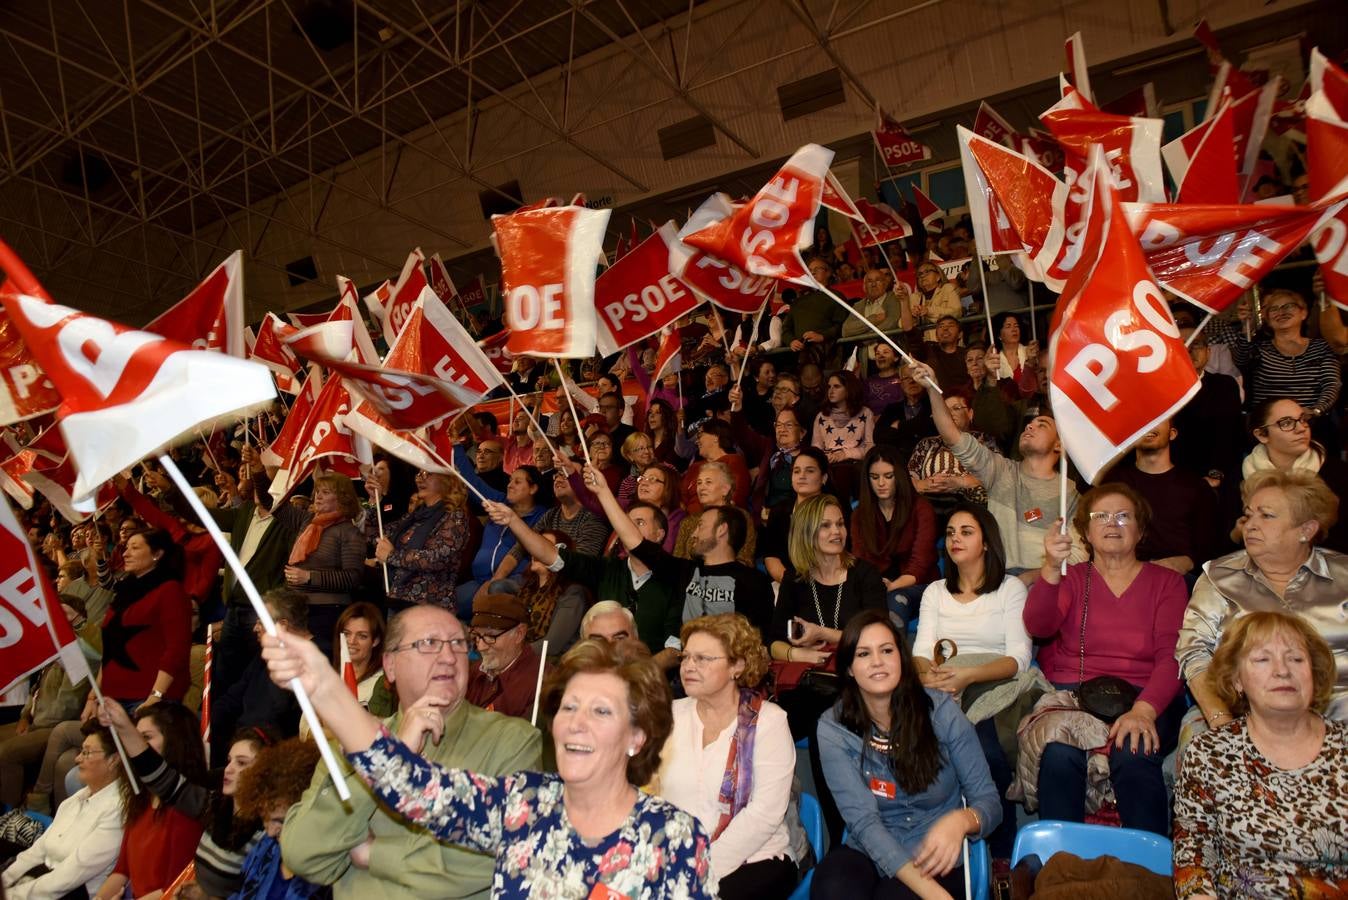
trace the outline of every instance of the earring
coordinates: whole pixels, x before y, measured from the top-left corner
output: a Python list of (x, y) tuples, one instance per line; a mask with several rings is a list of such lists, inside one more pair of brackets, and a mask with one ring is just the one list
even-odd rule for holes
[(634, 747), (629, 747), (627, 754), (630, 757), (634, 757), (637, 753), (637, 749)]
[(1308, 543), (1308, 538), (1303, 534), (1299, 536), (1299, 542), (1303, 544)]

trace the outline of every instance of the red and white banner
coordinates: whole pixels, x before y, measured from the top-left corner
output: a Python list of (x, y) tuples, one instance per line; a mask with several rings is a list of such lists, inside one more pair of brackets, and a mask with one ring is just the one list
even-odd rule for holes
[(269, 493), (278, 500), (285, 498), (308, 477), (320, 460), (325, 460), (325, 466), (350, 477), (358, 477), (359, 469), (360, 458), (352, 433), (343, 418), (353, 405), (351, 395), (341, 378), (329, 378), (324, 384), (296, 436), (296, 441), (272, 480)]
[(1328, 59), (1318, 47), (1311, 50), (1308, 83), (1311, 94), (1323, 92), (1325, 100), (1337, 119), (1348, 120), (1348, 73)]
[(0, 426), (29, 419), (55, 409), (60, 404), (60, 396), (29, 352), (18, 330), (0, 310)]
[[(1307, 156), (1310, 197), (1319, 202), (1344, 188), (1343, 180), (1348, 176), (1348, 124), (1340, 118), (1325, 91), (1317, 91), (1306, 103)], [(1348, 310), (1348, 210), (1342, 210), (1329, 218), (1313, 233), (1311, 240), (1325, 285), (1325, 293), (1338, 307)]]
[(115, 474), (212, 421), (256, 408), (275, 399), (276, 391), (266, 366), (220, 353), (194, 350), (173, 340), (110, 322), (45, 300), (24, 288), (37, 286), (37, 282), (7, 246), (0, 242), (0, 256), (10, 277), (0, 292), (0, 301), (35, 358), (63, 399), (58, 412), (62, 434), (80, 472), (74, 490), (77, 500), (86, 497)]
[(368, 365), (379, 365), (379, 357), (375, 348), (359, 306), (357, 289), (352, 281), (338, 274), (339, 302), (327, 319), (329, 322), (348, 321), (352, 322), (352, 338), (358, 361)]
[[(1069, 96), (1039, 116), (1054, 135), (1065, 154), (1064, 179), (1070, 187), (1069, 204), (1079, 206), (1086, 189), (1075, 185), (1083, 176), (1091, 146), (1098, 145), (1103, 148), (1115, 191), (1122, 202), (1162, 202), (1166, 199), (1160, 152), (1160, 143), (1164, 124), (1163, 120), (1120, 116), (1080, 107), (1076, 97)], [(1069, 210), (1068, 223), (1080, 220), (1080, 216), (1071, 216)]]
[(1065, 70), (1071, 83), (1080, 94), (1088, 101), (1094, 103), (1094, 97), (1091, 88), (1082, 35), (1079, 30), (1064, 42), (1064, 47), (1066, 62)]
[(499, 373), (508, 374), (512, 371), (514, 356), (507, 350), (510, 334), (509, 330), (502, 330), (479, 341), (478, 346)]
[(823, 185), (821, 199), (821, 205), (854, 220), (863, 221), (863, 216), (831, 171), (826, 174)]
[(719, 193), (712, 196), (695, 212), (679, 235), (683, 243), (740, 268), (748, 274), (765, 276), (811, 287), (817, 286), (800, 253), (810, 246), (823, 191), (823, 183), (834, 155), (831, 150), (815, 144), (807, 144), (795, 152), (773, 178), (745, 204), (734, 204), (726, 194)]
[(1064, 227), (1065, 210), (1068, 203), (1068, 187), (1039, 164), (1021, 154), (958, 127), (967, 195), (979, 253), (985, 255), (1026, 252), (1050, 289), (1059, 290), (1075, 259), (1080, 228)]
[(1154, 277), (1167, 289), (1211, 313), (1220, 313), (1256, 284), (1306, 239), (1325, 216), (1325, 209), (1267, 204), (1229, 205), (1181, 204), (1123, 204), (1123, 213), (1142, 248)]
[(877, 103), (876, 108), (876, 126), (871, 134), (882, 159), (888, 168), (897, 168), (931, 159), (932, 153), (931, 148), (910, 135), (902, 125), (885, 114)]
[(94, 497), (77, 500), (75, 494), (78, 470), (58, 427), (52, 426), (42, 431), (25, 449), (31, 456), (26, 470), (22, 472), (22, 480), (35, 491), (43, 495), (66, 520), (75, 523), (81, 522), (116, 499), (118, 495), (109, 482), (100, 486)]
[(245, 312), (243, 298), (243, 265), (242, 250), (237, 250), (218, 266), (182, 300), (147, 324), (144, 330), (176, 341), (198, 350), (214, 350), (241, 358), (247, 357), (244, 336)]
[[(0, 463), (0, 488), (25, 510), (31, 508), (35, 491), (32, 485), (23, 477), (31, 468), (35, 455), (32, 450), (23, 449), (11, 454)], [(12, 448), (6, 448), (5, 453), (11, 453)]]
[(450, 311), (431, 288), (426, 287), (405, 324), (399, 340), (390, 351), (384, 362), (385, 368), (422, 375), (432, 376), (457, 388), (459, 398), (467, 404), (478, 400), (504, 384), (501, 374), (468, 334), (463, 325)]
[(913, 234), (911, 225), (892, 207), (884, 203), (872, 203), (864, 199), (859, 199), (854, 203), (862, 215), (864, 226), (853, 225), (852, 230), (857, 243), (862, 247), (870, 247), (908, 238)]
[(1122, 116), (1146, 118), (1162, 118), (1161, 108), (1156, 96), (1155, 85), (1150, 81), (1143, 85), (1101, 106), (1102, 111)]
[(271, 370), (279, 389), (293, 395), (299, 393), (300, 381), (296, 374), (300, 367), (299, 360), (290, 348), (283, 343), (283, 335), (292, 334), (297, 330), (281, 321), (273, 312), (268, 312), (260, 324), (257, 336), (250, 354), (250, 358), (266, 366)]
[(1141, 249), (1127, 224), (1114, 190), (1102, 147), (1092, 151), (1082, 186), (1087, 191), (1085, 229), (1081, 242), (1081, 259), (1065, 283), (1050, 344), (1050, 395), (1061, 443), (1083, 476), (1091, 483), (1155, 424), (1173, 414), (1199, 390), (1199, 380), (1161, 290), (1151, 276)]
[(665, 375), (681, 372), (682, 366), (681, 349), (682, 349), (680, 328), (668, 328), (662, 334), (656, 357), (653, 377), (653, 381), (657, 382)]
[(603, 251), (602, 246), (610, 210), (590, 210), (579, 205), (530, 210), (492, 217), (494, 235), (501, 260), (505, 324), (510, 333), (507, 346), (511, 354), (555, 358), (587, 358), (595, 353), (596, 327), (594, 296), (596, 263)]
[(1029, 135), (1021, 137), (1020, 145), (1020, 152), (1034, 161), (1051, 173), (1057, 173), (1062, 171), (1065, 165), (1065, 157), (1061, 148), (1051, 134), (1036, 128), (1032, 128)]
[(392, 346), (423, 289), (428, 284), (424, 270), (424, 257), (420, 248), (415, 248), (409, 254), (398, 279), (391, 289), (389, 298), (385, 306), (385, 314), (383, 318), (383, 331), (386, 344)]
[(311, 368), (310, 373), (296, 393), (296, 398), (275, 439), (260, 451), (262, 462), (266, 465), (278, 468), (284, 466), (302, 437), (305, 424), (313, 409), (324, 382), (323, 374), (316, 368)]
[(298, 329), (304, 329), (319, 325), (329, 320), (331, 316), (331, 312), (312, 312), (308, 313), (296, 312), (288, 312), (285, 317), (289, 320), (292, 327)]
[(362, 401), (343, 417), (346, 427), (369, 442), (417, 468), (429, 472), (452, 474), (452, 465), (444, 459), (425, 437), (416, 432), (396, 429), (374, 410), (369, 404)]
[(429, 273), (429, 285), (443, 303), (448, 307), (458, 299), (458, 293), (446, 267), (439, 253), (433, 253), (426, 266)]
[(1226, 99), (1216, 114), (1162, 148), (1162, 155), (1178, 188), (1175, 201), (1187, 203), (1234, 204), (1240, 202), (1240, 184), (1235, 153), (1234, 116), (1230, 100)]
[(76, 685), (90, 677), (90, 669), (56, 596), (55, 591), (43, 572), (23, 529), (7, 502), (0, 501), (0, 649), (0, 695), (58, 656), (70, 680)]
[(387, 307), (392, 295), (392, 283), (386, 280), (374, 290), (362, 298), (363, 302), (373, 321), (380, 324), (385, 320), (387, 313)]
[(1264, 86), (1238, 97), (1232, 92), (1233, 99), (1231, 113), (1233, 118), (1234, 150), (1241, 182), (1241, 198), (1249, 201), (1256, 179), (1261, 148), (1271, 119), (1276, 99), (1283, 82), (1280, 77), (1275, 77)]
[(972, 130), (974, 134), (1010, 148), (1015, 147), (1019, 142), (1019, 135), (1009, 122), (994, 110), (987, 102), (983, 100), (978, 108)]
[(595, 303), (597, 318), (596, 344), (599, 354), (607, 356), (647, 338), (698, 307), (704, 301), (669, 271), (669, 247), (678, 240), (676, 226), (670, 220), (638, 246), (628, 252), (598, 278), (595, 287)]
[(912, 187), (912, 191), (920, 220), (929, 231), (934, 222), (945, 219), (946, 212), (932, 201), (915, 183)]
[[(684, 243), (680, 240), (670, 246), (669, 268), (682, 282), (692, 288), (698, 296), (721, 308), (744, 314), (753, 314), (767, 303), (776, 289), (776, 280), (768, 276), (747, 274), (743, 269)], [(693, 224), (691, 218), (679, 232), (681, 238)]]

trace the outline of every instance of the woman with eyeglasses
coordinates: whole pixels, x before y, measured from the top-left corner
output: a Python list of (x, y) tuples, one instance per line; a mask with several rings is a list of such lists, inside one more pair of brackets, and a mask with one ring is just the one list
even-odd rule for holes
[(1338, 674), (1327, 712), (1329, 717), (1348, 722), (1348, 622), (1344, 615), (1345, 586), (1348, 582), (1348, 556), (1320, 546), (1324, 536), (1339, 516), (1340, 500), (1323, 481), (1307, 471), (1272, 469), (1251, 474), (1241, 485), (1244, 514), (1240, 529), (1245, 549), (1209, 562), (1196, 583), (1183, 620), (1176, 652), (1182, 671), (1206, 726), (1217, 729), (1232, 721), (1232, 712), (1207, 674), (1214, 653), (1228, 627), (1238, 616), (1257, 611), (1289, 611), (1303, 618), (1330, 644), (1338, 661)]
[[(1230, 347), (1233, 360), (1240, 369), (1250, 373), (1244, 388), (1252, 405), (1280, 396), (1294, 400), (1317, 418), (1333, 409), (1341, 391), (1341, 372), (1338, 358), (1326, 340), (1306, 335), (1306, 324), (1309, 314), (1306, 300), (1299, 294), (1286, 288), (1268, 292), (1262, 299), (1263, 323), (1253, 323), (1249, 298), (1241, 298), (1237, 307), (1239, 322), (1221, 318), (1213, 318), (1204, 331), (1210, 343), (1224, 343)], [(1253, 337), (1247, 336), (1246, 328), (1259, 328)]]
[(629, 471), (622, 479), (616, 494), (620, 504), (625, 508), (635, 499), (637, 483), (637, 479), (644, 470), (655, 462), (654, 445), (651, 436), (642, 432), (635, 432), (625, 439), (620, 449), (621, 456), (629, 465)]
[(900, 298), (900, 308), (901, 316), (905, 306), (909, 306), (915, 326), (923, 329), (921, 340), (936, 342), (935, 323), (943, 316), (951, 316), (957, 319), (962, 315), (962, 306), (957, 285), (947, 280), (939, 267), (931, 262), (923, 262), (917, 268), (915, 276), (917, 290)]
[(123, 836), (124, 813), (131, 791), (111, 733), (92, 719), (82, 725), (83, 744), (76, 758), (82, 788), (59, 806), (53, 821), (31, 846), (16, 855), (2, 875), (3, 891), (10, 900), (30, 900), (92, 896), (110, 872), (117, 859)]
[[(1169, 803), (1161, 766), (1163, 758), (1175, 747), (1184, 705), (1174, 650), (1187, 599), (1184, 578), (1172, 570), (1136, 559), (1136, 548), (1150, 520), (1147, 501), (1125, 484), (1110, 483), (1093, 488), (1079, 500), (1073, 524), (1091, 552), (1091, 560), (1060, 569), (1072, 551), (1072, 540), (1060, 518), (1044, 539), (1046, 559), (1025, 603), (1024, 622), (1029, 635), (1043, 642), (1037, 656), (1045, 677), (1061, 691), (1079, 691), (1083, 684), (1105, 685), (1119, 701), (1108, 726), (1108, 776), (1123, 826), (1165, 835), (1169, 827)], [(1087, 749), (1053, 739), (1043, 746), (1038, 768), (1037, 791), (1041, 818), (1084, 822), (1087, 797)], [(1021, 771), (1025, 770), (1025, 742), (1023, 738)]]
[[(1279, 397), (1257, 404), (1251, 412), (1252, 433), (1258, 443), (1242, 463), (1242, 477), (1246, 478), (1258, 472), (1277, 470), (1286, 472), (1299, 471), (1317, 475), (1338, 497), (1348, 496), (1348, 466), (1312, 438), (1312, 429), (1316, 421), (1313, 413), (1291, 398)], [(1322, 546), (1341, 552), (1348, 552), (1348, 522), (1340, 519), (1321, 540)]]
[(791, 855), (786, 820), (795, 765), (795, 750), (784, 710), (767, 699), (761, 688), (770, 663), (758, 631), (742, 614), (730, 613), (691, 619), (681, 629), (680, 678), (687, 696), (673, 702), (673, 728), (662, 753), (656, 794), (695, 817), (711, 836), (711, 864), (719, 879), (721, 900), (787, 898), (798, 884), (797, 864)]
[(673, 552), (680, 531), (680, 527), (687, 513), (678, 503), (680, 475), (673, 467), (663, 463), (656, 463), (645, 468), (637, 478), (634, 502), (641, 502), (651, 504), (665, 514), (667, 522), (667, 534), (663, 544), (665, 550)]

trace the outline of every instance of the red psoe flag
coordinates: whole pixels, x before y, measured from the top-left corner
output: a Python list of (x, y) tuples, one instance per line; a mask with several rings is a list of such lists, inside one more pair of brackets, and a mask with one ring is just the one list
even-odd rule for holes
[(1060, 440), (1076, 466), (1090, 483), (1149, 429), (1178, 410), (1199, 388), (1198, 377), (1161, 291), (1148, 270), (1141, 248), (1130, 230), (1113, 188), (1102, 148), (1092, 151), (1086, 173), (1087, 194), (1081, 257), (1064, 286), (1050, 343), (1050, 395)]
[(416, 248), (409, 253), (397, 282), (391, 287), (389, 299), (385, 305), (383, 324), (385, 341), (390, 347), (394, 343), (422, 290), (428, 284), (424, 270), (424, 257), (420, 248)]
[(923, 226), (929, 229), (935, 221), (944, 219), (946, 212), (938, 206), (914, 183), (912, 190), (916, 206)]
[(1234, 204), (1240, 202), (1240, 189), (1235, 152), (1234, 115), (1230, 98), (1224, 99), (1217, 113), (1162, 148), (1162, 155), (1178, 188), (1175, 201), (1185, 203)]
[(1324, 98), (1335, 117), (1341, 120), (1348, 120), (1348, 72), (1333, 63), (1318, 47), (1312, 49), (1310, 60), (1310, 70), (1308, 81), (1311, 93), (1323, 92)]
[(1220, 313), (1269, 273), (1310, 235), (1326, 217), (1326, 207), (1300, 207), (1265, 204), (1215, 205), (1183, 204), (1123, 204), (1124, 215), (1141, 245), (1148, 265), (1157, 280), (1168, 290), (1211, 313)]
[[(1310, 196), (1319, 202), (1335, 193), (1345, 189), (1344, 179), (1348, 177), (1348, 123), (1339, 117), (1325, 91), (1312, 94), (1306, 105), (1307, 154)], [(1310, 238), (1325, 284), (1326, 294), (1340, 308), (1348, 310), (1348, 209), (1342, 209), (1321, 223)]]
[(351, 431), (345, 426), (344, 417), (354, 404), (342, 379), (333, 377), (325, 382), (297, 435), (297, 439), (272, 481), (269, 492), (277, 500), (285, 498), (307, 477), (321, 459), (327, 460), (327, 465), (336, 471), (351, 477), (357, 476), (359, 456)]
[(295, 375), (300, 366), (299, 360), (290, 348), (282, 342), (282, 335), (293, 333), (296, 329), (281, 321), (273, 312), (268, 312), (259, 326), (258, 334), (249, 357), (270, 369), (280, 390), (293, 395), (298, 394), (300, 390), (300, 379)]
[(514, 357), (507, 349), (510, 334), (509, 330), (502, 330), (479, 341), (478, 346), (497, 371), (502, 374), (508, 374), (512, 371)]
[(500, 373), (432, 289), (426, 287), (403, 328), (403, 333), (384, 361), (384, 366), (389, 369), (429, 376), (456, 386), (465, 402), (475, 402), (505, 383)]
[(374, 322), (382, 323), (385, 319), (387, 314), (387, 306), (392, 294), (392, 283), (386, 279), (372, 292), (364, 296), (362, 300)]
[(972, 129), (973, 133), (994, 142), (1009, 147), (1014, 147), (1019, 141), (1019, 135), (1006, 119), (996, 112), (987, 102), (983, 100), (978, 108)]
[(863, 221), (863, 216), (831, 171), (826, 174), (823, 185), (821, 199), (821, 205), (854, 220)]
[(14, 324), (0, 310), (0, 426), (29, 419), (55, 409), (61, 403), (59, 394), (33, 358)]
[(677, 228), (670, 220), (639, 245), (628, 252), (598, 278), (595, 287), (595, 304), (597, 319), (597, 348), (600, 354), (607, 356), (647, 338), (698, 307), (704, 301), (669, 271), (669, 248), (677, 239)]
[(668, 328), (662, 334), (656, 357), (653, 379), (657, 383), (664, 375), (678, 373), (682, 370), (681, 348), (681, 331), (677, 328)]
[(1095, 102), (1091, 88), (1082, 35), (1079, 30), (1065, 41), (1064, 47), (1066, 59), (1066, 71), (1071, 83), (1087, 102)]
[(873, 139), (886, 166), (890, 168), (902, 167), (930, 159), (932, 155), (931, 148), (911, 136), (901, 124), (884, 113), (877, 102), (876, 109), (876, 126), (872, 133)]
[(323, 386), (323, 376), (318, 369), (314, 368), (296, 393), (296, 398), (275, 439), (261, 450), (261, 457), (264, 464), (278, 468), (284, 466), (302, 437), (306, 422), (316, 402)]
[[(1063, 149), (1065, 160), (1065, 179), (1071, 188), (1083, 176), (1091, 146), (1098, 145), (1103, 148), (1113, 186), (1121, 201), (1162, 202), (1166, 199), (1160, 152), (1163, 120), (1115, 115), (1088, 108), (1082, 108), (1076, 97), (1069, 96), (1039, 116)], [(1075, 186), (1068, 200), (1075, 203), (1075, 197), (1085, 194), (1083, 190)], [(1069, 222), (1079, 218), (1069, 215)]]
[(832, 151), (815, 144), (809, 144), (796, 151), (772, 179), (746, 204), (734, 204), (727, 195), (719, 193), (709, 198), (694, 214), (680, 234), (683, 243), (733, 265), (752, 275), (765, 276), (811, 287), (817, 286), (800, 254), (811, 245), (815, 218), (820, 206), (824, 181), (834, 155)]
[(594, 302), (596, 270), (610, 211), (574, 206), (556, 206), (491, 217), (501, 265), (506, 327), (511, 333), (506, 347), (514, 356), (527, 355), (550, 358), (588, 358), (595, 353), (596, 329)]
[(339, 301), (337, 305), (329, 316), (327, 321), (351, 321), (353, 345), (357, 355), (357, 361), (369, 365), (378, 365), (379, 358), (359, 307), (359, 296), (354, 283), (344, 276), (338, 275)]
[(218, 266), (182, 300), (145, 326), (145, 331), (161, 335), (198, 350), (214, 350), (241, 358), (247, 357), (244, 341), (243, 265), (242, 250), (237, 250)]
[(86, 497), (114, 475), (208, 423), (261, 407), (277, 396), (270, 373), (263, 365), (219, 353), (193, 350), (178, 342), (104, 320), (42, 299), (38, 294), (20, 292), (20, 285), (37, 282), (7, 246), (0, 242), (0, 256), (10, 277), (0, 292), (0, 301), (35, 358), (63, 399), (58, 412), (61, 432), (80, 472), (74, 490), (77, 501)]
[(895, 210), (886, 203), (871, 203), (863, 198), (854, 202), (865, 224), (861, 227), (852, 226), (853, 233), (860, 246), (869, 247), (904, 239), (912, 235), (912, 226)]
[(58, 656), (70, 679), (76, 685), (90, 677), (90, 669), (51, 585), (39, 565), (22, 527), (7, 502), (0, 500), (0, 644), (5, 650), (0, 655), (0, 693), (6, 692), (19, 682)]

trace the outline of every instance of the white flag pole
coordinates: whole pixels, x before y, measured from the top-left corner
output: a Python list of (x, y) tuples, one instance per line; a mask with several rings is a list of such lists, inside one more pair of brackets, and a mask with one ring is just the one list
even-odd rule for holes
[(1034, 295), (1034, 279), (1026, 277), (1028, 287), (1029, 303), (1029, 311), (1032, 339), (1036, 342), (1038, 341), (1037, 334), (1036, 309)]
[(1186, 347), (1190, 346), (1203, 330), (1213, 317), (1213, 314), (1209, 312), (1197, 326), (1185, 342)]
[[(134, 773), (120, 737), (115, 726), (108, 729), (112, 736), (116, 749), (125, 771), (130, 785), (134, 794), (139, 795), (140, 789), (138, 778)], [(105, 702), (105, 698), (100, 689), (97, 678), (91, 675), (89, 679), (92, 690), (100, 709)]]
[[(214, 540), (226, 563), (234, 573), (239, 584), (243, 589), (266, 633), (271, 636), (277, 636), (276, 625), (239, 558), (186, 479), (168, 454), (158, 456), (161, 464)], [(340, 799), (349, 800), (351, 795), (344, 776), (327, 741), (317, 740), (317, 746)], [(322, 724), (300, 680), (296, 678), (289, 683), (312, 734), (317, 736), (323, 733)]]
[[(377, 523), (378, 535), (381, 540), (385, 538), (384, 528), (382, 518), (382, 493), (377, 483), (372, 484), (374, 494), (375, 508)], [(387, 562), (381, 562), (383, 576), (384, 588), (386, 596), (390, 588)]]
[[(823, 285), (818, 285), (820, 291), (831, 298), (851, 315), (856, 318), (895, 350), (897, 354), (911, 365), (916, 362), (899, 344), (866, 317), (856, 310), (844, 299)], [(930, 379), (924, 379), (939, 394), (944, 394), (937, 384)]]
[[(1068, 534), (1067, 514), (1068, 504), (1067, 500), (1068, 466), (1067, 454), (1065, 448), (1060, 454), (1060, 517), (1062, 521), (1062, 534)], [(1064, 577), (1067, 573), (1068, 560), (1064, 559), (1061, 565), (1061, 573)]]
[[(507, 379), (504, 383), (514, 400), (518, 400), (522, 409), (533, 426), (552, 453), (555, 459), (559, 458), (560, 454), (549, 439), (545, 431), (529, 408), (527, 401), (516, 393)], [(561, 390), (566, 391), (564, 383)]]
[(978, 265), (983, 303), (988, 332), (988, 343), (990, 348), (996, 350), (996, 337), (994, 331), (989, 299), (987, 290), (984, 264), (982, 254), (975, 252), (975, 257)]
[(554, 358), (554, 364), (558, 371), (561, 389), (565, 395), (576, 428), (577, 436), (580, 442), (587, 465), (591, 464), (590, 454), (580, 419), (577, 415), (574, 401), (566, 384), (566, 376), (563, 370), (559, 359)]
[(744, 372), (751, 349), (754, 345), (764, 312), (771, 303), (770, 296), (754, 317), (751, 330), (747, 338), (745, 351), (740, 363), (738, 372), (733, 380), (733, 384), (739, 384)]
[(540, 661), (536, 684), (535, 696), (531, 718), (531, 724), (536, 726), (539, 709), (541, 692), (547, 657), (548, 642), (545, 638), (542, 643), (542, 648), (540, 654)]

